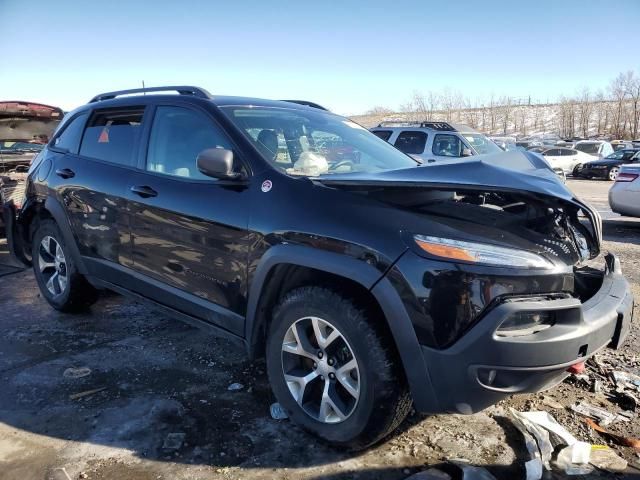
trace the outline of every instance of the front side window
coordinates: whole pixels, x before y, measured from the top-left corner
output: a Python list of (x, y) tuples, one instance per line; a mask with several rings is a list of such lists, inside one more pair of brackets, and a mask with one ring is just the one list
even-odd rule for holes
[(82, 134), (88, 115), (86, 112), (77, 116), (66, 125), (61, 133), (57, 135), (53, 141), (53, 148), (65, 149), (74, 154), (77, 154), (79, 147)]
[[(450, 134), (437, 134), (434, 138), (432, 149), (433, 155), (453, 157), (462, 157), (463, 149), (466, 147), (458, 136)], [(500, 148), (496, 146), (496, 148)]]
[(425, 132), (417, 131), (403, 131), (398, 136), (394, 144), (399, 150), (407, 154), (422, 154), (424, 151), (427, 139), (427, 135)]
[(465, 139), (473, 148), (477, 153), (481, 155), (495, 153), (499, 153), (503, 150), (499, 147), (487, 137), (485, 135), (478, 133), (462, 133)]
[(174, 176), (202, 180), (213, 180), (199, 171), (196, 163), (197, 157), (203, 150), (214, 148), (232, 149), (231, 143), (223, 132), (207, 116), (200, 112), (181, 107), (167, 106), (159, 106), (156, 110), (151, 130), (147, 155), (146, 170)]
[(371, 132), (383, 140), (388, 141), (392, 134), (392, 131), (388, 130), (376, 130)]
[(326, 111), (316, 110), (302, 110), (274, 107), (223, 106), (221, 110), (255, 147), (266, 161), (289, 175), (313, 177), (338, 173), (377, 172), (418, 166), (417, 162), (356, 123)]
[(136, 150), (141, 130), (144, 108), (139, 106), (134, 108), (122, 108), (99, 110), (94, 111), (85, 130), (80, 149), (80, 155), (118, 164), (130, 166), (135, 164)]

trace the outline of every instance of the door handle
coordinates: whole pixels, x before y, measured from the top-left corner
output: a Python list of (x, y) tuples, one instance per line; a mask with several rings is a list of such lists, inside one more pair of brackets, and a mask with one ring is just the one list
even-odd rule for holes
[(62, 169), (57, 169), (55, 173), (60, 177), (64, 179), (72, 178), (75, 176), (75, 172), (70, 169), (66, 168)]
[(427, 162), (429, 163), (433, 163), (437, 160), (433, 159), (428, 159)]
[(131, 186), (130, 191), (144, 198), (155, 197), (159, 194), (155, 191), (155, 190), (150, 187), (146, 186)]

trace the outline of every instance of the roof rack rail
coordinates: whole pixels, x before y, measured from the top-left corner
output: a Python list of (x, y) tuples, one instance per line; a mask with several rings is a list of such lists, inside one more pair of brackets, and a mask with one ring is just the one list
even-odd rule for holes
[(120, 96), (136, 94), (144, 94), (152, 92), (174, 91), (181, 95), (190, 95), (205, 99), (209, 99), (213, 98), (209, 92), (203, 88), (191, 86), (166, 86), (164, 87), (158, 87), (140, 88), (108, 92), (97, 95), (92, 98), (89, 103), (93, 103), (101, 101), (113, 99)]
[(311, 107), (327, 111), (329, 111), (328, 109), (314, 102), (303, 100), (280, 100), (282, 101)]
[(456, 129), (447, 122), (435, 121), (402, 121), (399, 120), (395, 121), (384, 121), (379, 123), (377, 127), (390, 127), (394, 126), (403, 127), (408, 127), (429, 128), (434, 130), (445, 131), (456, 131)]

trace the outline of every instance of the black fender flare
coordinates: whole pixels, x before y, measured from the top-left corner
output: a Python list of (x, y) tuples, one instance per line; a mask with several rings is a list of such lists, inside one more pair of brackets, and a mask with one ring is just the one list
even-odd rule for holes
[(87, 275), (87, 270), (82, 258), (72, 231), (71, 225), (63, 207), (58, 200), (50, 196), (48, 196), (45, 201), (43, 207), (52, 217), (58, 226), (62, 234), (64, 241), (69, 253), (72, 255), (79, 273)]
[(428, 370), (411, 320), (398, 293), (385, 275), (373, 266), (361, 260), (331, 251), (324, 251), (300, 245), (280, 244), (270, 248), (263, 256), (254, 274), (249, 291), (245, 330), (245, 336), (251, 357), (259, 332), (259, 328), (257, 315), (260, 300), (268, 277), (273, 268), (281, 264), (288, 264), (311, 268), (348, 278), (358, 283), (371, 292), (381, 308), (393, 337), (416, 407), (420, 411), (438, 411), (437, 402), (432, 388)]

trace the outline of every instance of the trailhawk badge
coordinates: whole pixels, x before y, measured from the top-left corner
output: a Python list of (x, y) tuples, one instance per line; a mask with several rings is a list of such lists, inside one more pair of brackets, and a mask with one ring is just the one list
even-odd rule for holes
[(265, 192), (269, 192), (272, 188), (272, 181), (270, 180), (266, 180), (262, 183), (261, 188), (262, 192), (267, 193)]

